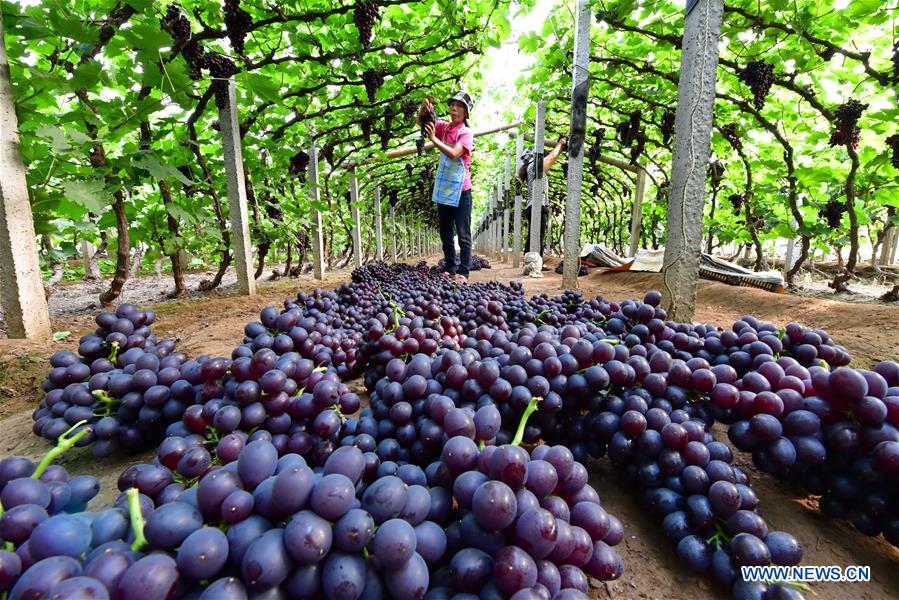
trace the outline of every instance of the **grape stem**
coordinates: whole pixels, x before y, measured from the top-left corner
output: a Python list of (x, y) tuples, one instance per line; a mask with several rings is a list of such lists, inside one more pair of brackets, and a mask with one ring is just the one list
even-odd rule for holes
[(75, 445), (81, 439), (93, 430), (89, 427), (85, 427), (80, 431), (69, 437), (73, 431), (87, 422), (85, 419), (75, 424), (68, 430), (59, 436), (56, 446), (48, 451), (37, 466), (30, 478), (38, 479), (45, 471), (50, 464), (57, 458)]
[(144, 534), (144, 530), (145, 522), (140, 508), (139, 491), (137, 488), (129, 488), (126, 493), (132, 531), (134, 535), (134, 541), (131, 547), (133, 551), (138, 552), (148, 544)]
[(524, 411), (517, 428), (516, 433), (511, 443), (512, 445), (519, 446), (524, 436), (524, 431), (528, 420), (532, 413), (536, 411), (539, 402), (543, 400), (543, 398), (538, 396), (533, 396), (528, 405)]
[(119, 342), (113, 341), (111, 344), (111, 348), (110, 352), (108, 356), (108, 360), (113, 363), (115, 363), (119, 349)]

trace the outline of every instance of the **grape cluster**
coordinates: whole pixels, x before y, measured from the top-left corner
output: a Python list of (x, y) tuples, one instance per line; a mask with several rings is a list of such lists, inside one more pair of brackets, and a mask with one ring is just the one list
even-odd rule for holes
[(740, 81), (748, 85), (753, 95), (753, 103), (756, 110), (761, 110), (765, 103), (766, 98), (774, 81), (774, 72), (772, 66), (764, 61), (754, 61), (749, 63), (740, 71), (739, 76)]
[(173, 3), (168, 5), (165, 13), (162, 19), (162, 24), (171, 34), (177, 40), (185, 40), (191, 36), (191, 28), (187, 19), (183, 14), (179, 6)]
[[(579, 264), (577, 276), (582, 277), (587, 276), (589, 273), (588, 268), (583, 264)], [(564, 269), (564, 261), (560, 261), (554, 270), (558, 274), (562, 274)]]
[(743, 143), (738, 131), (736, 123), (729, 123), (721, 127), (721, 133), (731, 146), (738, 150), (743, 149)]
[(228, 107), (228, 80), (239, 71), (235, 63), (229, 58), (221, 54), (213, 52), (207, 52), (205, 56), (205, 66), (209, 71), (210, 76), (213, 80), (210, 86), (214, 93), (216, 105), (219, 109), (224, 109)]
[(370, 139), (372, 134), (373, 120), (367, 116), (360, 121), (360, 127), (362, 134), (363, 138), (366, 142), (370, 142)]
[(363, 72), (362, 77), (363, 82), (368, 99), (370, 103), (374, 103), (376, 99), (376, 95), (378, 91), (384, 83), (384, 78), (382, 73), (371, 68), (370, 68)]
[(894, 83), (899, 83), (899, 40), (893, 43), (891, 59), (892, 66), (891, 81)]
[(291, 157), (288, 169), (289, 173), (299, 178), (300, 182), (305, 182), (306, 176), (310, 161), (310, 157), (308, 153), (302, 150), (301, 150)]
[(643, 128), (640, 128), (635, 135), (635, 141), (630, 151), (630, 164), (636, 165), (645, 148), (646, 141), (648, 139)]
[(836, 108), (834, 115), (837, 122), (834, 130), (831, 135), (830, 142), (830, 146), (834, 146), (851, 144), (853, 148), (857, 148), (859, 142), (860, 130), (857, 124), (860, 117), (868, 105), (860, 102), (854, 99), (852, 99)]
[[(229, 358), (204, 356), (188, 359), (148, 332), (154, 316), (128, 305), (97, 317), (98, 331), (83, 338), (79, 352), (53, 355), (44, 399), (35, 414), (35, 431), (69, 446), (91, 443), (99, 454), (162, 439), (152, 462), (128, 467), (117, 482), (123, 494), (111, 510), (69, 518), (39, 502), (49, 517), (0, 558), (0, 587), (45, 591), (56, 584), (82, 592), (102, 584), (109, 597), (133, 598), (135, 581), (166, 594), (211, 598), (234, 594), (310, 597), (346, 597), (449, 598), (464, 594), (495, 598), (584, 598), (588, 576), (609, 580), (621, 575), (621, 524), (601, 508), (597, 491), (588, 484), (586, 460), (606, 456), (625, 473), (688, 567), (709, 574), (738, 597), (802, 597), (791, 587), (750, 584), (739, 578), (740, 565), (797, 564), (802, 550), (792, 535), (771, 531), (756, 511), (758, 500), (727, 445), (715, 440), (709, 428), (721, 422), (737, 449), (749, 452), (758, 467), (821, 494), (822, 513), (850, 520), (860, 532), (899, 542), (899, 500), (893, 484), (899, 465), (899, 364), (883, 363), (870, 372), (849, 369), (850, 355), (823, 331), (792, 323), (780, 328), (747, 315), (726, 329), (668, 320), (657, 291), (619, 303), (575, 291), (526, 297), (520, 284), (481, 283), (459, 286), (441, 275), (441, 266), (374, 263), (354, 270), (350, 282), (331, 291), (317, 289), (261, 311)], [(1, 461), (0, 480), (25, 478), (31, 469)], [(73, 530), (77, 555), (45, 541)], [(348, 382), (360, 374), (370, 397), (366, 408)], [(1, 488), (0, 539), (11, 509)], [(94, 537), (79, 537), (86, 522)]]
[(715, 159), (710, 162), (708, 168), (708, 172), (713, 190), (719, 187), (723, 179), (726, 168), (722, 161)]
[(177, 4), (168, 4), (166, 12), (161, 21), (163, 28), (169, 32), (175, 42), (182, 44), (181, 52), (188, 64), (190, 77), (194, 80), (199, 80), (202, 76), (202, 69), (206, 67), (206, 52), (199, 42), (192, 38), (190, 23)]
[(170, 386), (181, 377), (181, 368), (186, 359), (183, 354), (174, 352), (175, 342), (171, 339), (157, 341), (150, 328), (156, 318), (154, 311), (143, 311), (130, 304), (123, 304), (114, 312), (102, 312), (96, 317), (97, 329), (81, 338), (77, 354), (68, 350), (55, 353), (50, 358), (51, 369), (41, 387), (45, 393), (33, 415), (33, 432), (54, 441), (65, 431), (81, 423), (88, 423), (94, 427), (80, 443), (84, 445), (94, 442), (92, 451), (99, 456), (108, 455), (119, 447), (136, 448), (159, 440), (164, 430), (163, 422), (178, 419), (185, 406), (171, 396)]
[(818, 214), (824, 218), (831, 229), (836, 229), (840, 227), (843, 213), (846, 211), (846, 206), (844, 202), (835, 199), (827, 202), (824, 207)]
[(240, 55), (243, 55), (245, 50), (244, 45), (246, 36), (252, 22), (252, 18), (249, 13), (240, 7), (240, 0), (223, 0), (224, 20), (228, 37), (235, 52)]
[(437, 124), (437, 117), (431, 105), (426, 108), (421, 108), (418, 114), (420, 127), (421, 127), (420, 135), (416, 142), (418, 156), (422, 155), (424, 146), (427, 138), (425, 131), (425, 127), (429, 124)]
[(628, 119), (618, 124), (616, 127), (620, 142), (626, 147), (631, 147), (637, 139), (640, 128), (640, 123), (642, 116), (642, 112), (638, 110), (631, 113)]
[(369, 49), (373, 36), (373, 26), (375, 21), (379, 19), (379, 9), (376, 0), (356, 0), (353, 12), (353, 21), (357, 28), (360, 42), (365, 49)]
[(329, 140), (321, 147), (320, 154), (328, 163), (329, 165), (333, 167), (334, 155), (334, 142)]
[(728, 199), (732, 206), (733, 213), (736, 215), (740, 215), (745, 198), (742, 194), (731, 194)]
[(663, 112), (660, 119), (660, 131), (662, 135), (663, 144), (667, 146), (673, 137), (675, 126), (675, 112), (669, 109)]
[(889, 147), (891, 151), (891, 164), (894, 168), (899, 169), (899, 134), (894, 134), (886, 139), (886, 142)]

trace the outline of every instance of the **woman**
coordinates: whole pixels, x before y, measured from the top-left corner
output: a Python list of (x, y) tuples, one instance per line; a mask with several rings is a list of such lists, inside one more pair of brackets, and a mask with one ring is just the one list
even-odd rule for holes
[[(428, 122), (424, 127), (426, 135), (441, 153), (435, 178), (432, 198), (437, 204), (440, 234), (443, 248), (447, 276), (453, 276), (456, 283), (466, 283), (469, 272), (471, 256), (471, 216), (472, 206), (470, 165), (473, 146), (473, 134), (468, 125), (468, 119), (473, 103), (468, 93), (460, 91), (449, 99), (450, 121)], [(430, 100), (424, 100), (417, 121), (422, 124), (422, 115), (434, 110)], [(458, 267), (456, 263), (454, 235), (459, 237), (460, 257)]]
[[(541, 202), (540, 243), (539, 254), (543, 256), (546, 243), (545, 239), (547, 224), (549, 217), (549, 202), (547, 173), (557, 161), (559, 156), (567, 147), (567, 136), (562, 135), (553, 149), (543, 157), (543, 195)], [(519, 181), (526, 182), (529, 188), (527, 203), (524, 209), (524, 217), (530, 231), (531, 218), (532, 214), (531, 210), (533, 198), (530, 191), (537, 177), (533, 150), (527, 149), (521, 157), (521, 165), (516, 174)], [(526, 239), (525, 252), (538, 251), (530, 248), (530, 234)]]

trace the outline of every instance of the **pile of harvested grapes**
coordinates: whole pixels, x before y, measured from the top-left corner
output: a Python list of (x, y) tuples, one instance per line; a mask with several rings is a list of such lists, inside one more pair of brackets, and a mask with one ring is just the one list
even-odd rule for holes
[[(225, 598), (586, 599), (591, 578), (610, 581), (627, 574), (616, 547), (624, 538), (623, 524), (600, 505), (601, 491), (588, 484), (589, 461), (605, 457), (624, 472), (686, 566), (708, 575), (733, 598), (802, 598), (797, 587), (743, 581), (740, 566), (800, 564), (803, 549), (789, 532), (772, 531), (757, 511), (759, 499), (729, 446), (709, 433), (713, 423), (726, 424), (731, 442), (764, 470), (821, 494), (822, 513), (850, 520), (859, 531), (899, 545), (899, 363), (883, 362), (872, 371), (849, 368), (850, 355), (822, 331), (791, 324), (781, 328), (745, 316), (728, 329), (667, 321), (658, 292), (621, 302), (584, 298), (577, 292), (526, 298), (519, 283), (456, 285), (428, 266), (376, 263), (354, 270), (351, 282), (331, 292), (317, 289), (263, 310), (228, 357), (187, 357), (149, 331), (156, 315), (127, 304), (97, 316), (98, 331), (82, 338), (77, 352), (55, 353), (34, 420), (34, 432), (58, 443), (38, 466), (21, 456), (0, 460), (0, 589), (11, 598)], [(157, 447), (153, 462), (128, 467), (117, 480), (121, 495), (111, 509), (86, 510), (99, 485), (92, 476), (70, 477), (51, 461), (72, 446), (89, 446), (99, 458), (123, 450)], [(360, 376), (368, 392), (367, 403), (346, 385)]]

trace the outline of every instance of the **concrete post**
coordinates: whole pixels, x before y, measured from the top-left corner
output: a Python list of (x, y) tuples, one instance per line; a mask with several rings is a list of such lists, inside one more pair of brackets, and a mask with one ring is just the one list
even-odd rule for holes
[(382, 211), (380, 193), (380, 186), (376, 185), (374, 188), (374, 203), (376, 248), (376, 260), (384, 260), (383, 232), (382, 229)]
[(405, 258), (411, 256), (411, 248), (409, 231), (407, 217), (404, 213), (402, 220), (402, 226), (403, 236), (402, 245), (403, 249), (402, 253)]
[(564, 221), (563, 278), (563, 288), (572, 289), (577, 288), (577, 278), (579, 267), (580, 243), (579, 239), (585, 134), (587, 98), (589, 90), (588, 73), (591, 15), (588, 9), (586, 0), (578, 0), (575, 31), (574, 57), (571, 106), (570, 133), (568, 148), (567, 190)]
[(542, 216), (541, 212), (544, 190), (543, 167), (546, 102), (541, 99), (537, 105), (535, 128), (534, 160), (536, 161), (536, 177), (529, 191), (531, 198), (531, 213), (529, 237), (530, 249), (535, 252), (541, 253), (542, 257), (540, 234)]
[(663, 302), (671, 320), (690, 322), (694, 315), (702, 237), (703, 209), (705, 197), (706, 171), (709, 157), (720, 31), (723, 11), (723, 0), (698, 0), (685, 19), (675, 125), (675, 146), (672, 159), (672, 171), (667, 216), (667, 238), (663, 269)]
[(391, 204), (389, 208), (389, 218), (391, 222), (391, 257), (393, 265), (397, 263), (397, 239), (398, 235), (397, 226), (395, 215), (395, 207)]
[(514, 268), (520, 268), (521, 256), (522, 207), (521, 182), (517, 180), (517, 172), (521, 165), (520, 157), (523, 151), (523, 135), (520, 130), (516, 138), (515, 171), (516, 175), (514, 195), (513, 224), (513, 237), (512, 264)]
[(240, 132), (236, 96), (236, 87), (233, 78), (227, 81), (228, 93), (228, 102), (226, 107), (219, 110), (219, 128), (222, 139), (224, 164), (227, 178), (227, 192), (234, 250), (238, 289), (241, 294), (253, 296), (257, 291), (251, 263), (251, 240), (247, 212), (248, 203), (246, 194)]
[(357, 172), (355, 166), (350, 171), (350, 179), (349, 181), (352, 222), (353, 254), (353, 262), (355, 267), (360, 267), (362, 263), (361, 226), (360, 222)]
[(639, 241), (641, 232), (642, 216), (642, 205), (645, 191), (646, 173), (642, 166), (637, 173), (634, 202), (632, 208), (629, 256), (633, 257), (636, 253), (639, 246)]
[(0, 13), (0, 174), (0, 272), (0, 298), (9, 338), (49, 339), (52, 333), (47, 303), (42, 281), (31, 207), (26, 180), (26, 173), (21, 154), (16, 113), (3, 31), (3, 19)]

